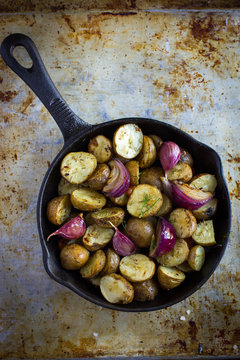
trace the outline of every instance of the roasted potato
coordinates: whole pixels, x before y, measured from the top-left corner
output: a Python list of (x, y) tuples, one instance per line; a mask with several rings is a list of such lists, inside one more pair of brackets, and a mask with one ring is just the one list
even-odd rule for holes
[(121, 274), (128, 280), (132, 282), (141, 282), (150, 279), (154, 276), (155, 270), (155, 264), (150, 258), (145, 255), (141, 254), (134, 254), (132, 255), (126, 256), (121, 259), (119, 269)]
[(189, 255), (187, 260), (189, 265), (192, 269), (196, 271), (200, 271), (205, 261), (205, 248), (200, 245), (196, 245), (190, 249)]
[(218, 202), (216, 198), (214, 198), (208, 202), (204, 205), (197, 209), (192, 211), (193, 215), (195, 216), (197, 220), (208, 220), (212, 218), (216, 212), (217, 208), (217, 204)]
[(164, 289), (169, 290), (174, 288), (178, 286), (185, 280), (186, 276), (182, 271), (177, 269), (178, 268), (174, 268), (162, 266), (160, 265), (157, 270), (157, 276), (160, 287)]
[(133, 287), (123, 276), (116, 274), (110, 274), (102, 277), (100, 281), (100, 289), (103, 296), (108, 302), (113, 303), (120, 303), (124, 304), (131, 303), (134, 297), (134, 291)]
[(191, 167), (193, 167), (193, 159), (190, 153), (186, 150), (182, 148), (180, 148), (181, 152), (180, 159), (180, 161), (185, 163), (189, 165)]
[(89, 153), (85, 152), (71, 152), (66, 155), (63, 159), (61, 163), (60, 170), (61, 174), (66, 180), (72, 184), (80, 184), (87, 180), (92, 174), (96, 168), (97, 164), (97, 160), (95, 156)]
[(155, 186), (160, 190), (162, 190), (162, 182), (160, 178), (161, 177), (163, 176), (163, 172), (162, 168), (157, 166), (154, 166), (143, 170), (140, 177), (140, 183), (143, 184), (148, 184), (154, 186)]
[(124, 194), (118, 197), (110, 197), (110, 200), (116, 205), (121, 206), (125, 206), (127, 204), (128, 200), (128, 197), (125, 192)]
[(149, 135), (148, 135), (153, 141), (155, 145), (157, 151), (159, 151), (160, 148), (163, 143), (163, 141), (159, 136), (155, 135), (151, 135), (153, 134)]
[(90, 283), (96, 287), (100, 287), (101, 275), (98, 275), (92, 278), (87, 279)]
[(143, 135), (142, 131), (137, 125), (133, 124), (126, 124), (119, 127), (114, 134), (113, 139), (113, 145), (115, 153), (119, 156), (126, 159), (132, 159), (136, 157), (140, 152), (143, 144)]
[(94, 190), (82, 187), (78, 189), (73, 191), (71, 195), (71, 202), (74, 207), (75, 208), (79, 210), (85, 211), (89, 211), (98, 210), (105, 206), (106, 202), (106, 197), (102, 194), (99, 193)]
[(83, 278), (89, 279), (97, 276), (103, 269), (105, 265), (106, 260), (106, 256), (103, 250), (97, 250), (97, 251), (91, 254), (88, 260), (84, 266), (80, 268), (80, 273)]
[(174, 167), (169, 170), (167, 174), (167, 178), (171, 181), (178, 180), (180, 180), (184, 182), (187, 182), (191, 180), (193, 175), (192, 169), (189, 165), (184, 162), (179, 161)]
[(186, 260), (187, 260), (189, 253), (189, 249), (187, 243), (184, 239), (177, 239), (177, 240), (172, 250), (166, 254), (163, 255), (157, 258), (157, 261), (162, 265), (168, 267), (173, 267), (177, 266), (181, 264)]
[(214, 193), (215, 190), (217, 186), (217, 181), (215, 176), (210, 174), (207, 174), (203, 173), (205, 174), (200, 174), (194, 177), (190, 183), (190, 186), (201, 190), (209, 192)]
[(108, 178), (110, 174), (110, 170), (107, 164), (98, 164), (95, 171), (94, 172), (88, 179), (84, 184), (91, 188), (92, 190), (96, 190), (97, 191), (102, 190), (102, 189), (107, 181)]
[(183, 208), (179, 208), (175, 209), (171, 212), (169, 217), (169, 221), (173, 226), (176, 232), (177, 237), (182, 238), (186, 238), (191, 237), (195, 230), (196, 230), (197, 224), (196, 218), (193, 215), (191, 211)]
[(213, 221), (211, 220), (207, 220), (198, 223), (195, 231), (192, 236), (193, 240), (198, 244), (204, 246), (211, 246), (216, 244), (214, 230)]
[(72, 244), (68, 244), (63, 247), (60, 253), (60, 259), (62, 267), (67, 270), (77, 270), (81, 268), (81, 267), (85, 265), (89, 258), (89, 251), (79, 244), (74, 243)]
[(161, 207), (156, 215), (157, 216), (164, 216), (168, 214), (172, 209), (172, 202), (168, 196), (164, 193), (162, 193), (163, 202)]
[(159, 189), (154, 186), (146, 184), (141, 184), (136, 186), (133, 191), (129, 198), (127, 205), (127, 209), (130, 215), (141, 218), (145, 218), (157, 214), (157, 213), (162, 205), (163, 200), (162, 195)]
[(142, 282), (133, 283), (134, 293), (134, 300), (142, 302), (154, 300), (158, 293), (159, 289), (159, 287), (157, 283), (154, 279), (150, 279)]
[(142, 219), (133, 217), (131, 217), (127, 220), (126, 227), (126, 233), (129, 238), (134, 242), (137, 247), (141, 248), (145, 248), (150, 246), (151, 240), (155, 233), (155, 227), (153, 221), (147, 218)]
[(63, 195), (67, 195), (67, 194), (71, 195), (72, 191), (73, 191), (79, 188), (79, 185), (69, 183), (66, 179), (62, 177), (58, 185), (58, 194), (59, 196)]
[(139, 184), (139, 179), (140, 175), (139, 168), (139, 162), (135, 160), (129, 160), (125, 165), (125, 166), (129, 173), (130, 177), (130, 184), (131, 186), (135, 186)]
[(103, 275), (107, 275), (112, 273), (116, 273), (118, 270), (120, 261), (120, 257), (113, 249), (109, 248), (108, 247), (106, 254), (106, 262), (104, 267), (100, 275), (103, 276)]
[(50, 200), (47, 205), (47, 217), (49, 221), (55, 225), (60, 225), (69, 217), (71, 212), (72, 206), (69, 195), (61, 195), (63, 196), (58, 196)]
[(93, 225), (88, 226), (84, 235), (82, 239), (83, 243), (84, 246), (90, 251), (96, 251), (96, 250), (104, 248), (111, 240), (114, 234), (114, 230), (101, 227), (97, 224), (93, 224)]
[(139, 161), (139, 165), (141, 169), (147, 168), (153, 165), (153, 164), (156, 160), (157, 154), (155, 145), (153, 141), (150, 137), (144, 135), (143, 138), (143, 145), (137, 159)]
[(184, 272), (185, 273), (189, 273), (193, 271), (193, 270), (189, 265), (187, 260), (185, 261), (181, 264), (175, 267), (178, 269)]
[(97, 135), (97, 136), (93, 138), (89, 141), (88, 148), (88, 152), (92, 154), (96, 157), (98, 163), (103, 163), (107, 162), (111, 159), (113, 150), (112, 147), (112, 143), (109, 139), (102, 135)]
[(92, 213), (91, 217), (96, 224), (103, 227), (108, 228), (112, 228), (112, 227), (111, 223), (117, 227), (118, 226), (122, 223), (123, 219), (124, 219), (125, 213), (123, 209), (119, 207), (113, 207), (111, 208), (105, 208), (101, 210)]

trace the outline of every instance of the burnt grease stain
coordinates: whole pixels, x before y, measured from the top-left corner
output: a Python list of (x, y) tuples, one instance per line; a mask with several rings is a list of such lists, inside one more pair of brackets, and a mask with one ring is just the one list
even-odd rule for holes
[(19, 94), (15, 91), (9, 91), (11, 90), (4, 92), (0, 91), (0, 101), (5, 102), (9, 102)]

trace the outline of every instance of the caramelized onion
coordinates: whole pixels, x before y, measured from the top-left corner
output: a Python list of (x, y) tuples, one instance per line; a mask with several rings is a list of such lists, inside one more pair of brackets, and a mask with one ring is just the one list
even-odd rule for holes
[(162, 217), (159, 217), (156, 229), (155, 237), (153, 237), (151, 242), (149, 256), (156, 258), (162, 255), (166, 254), (171, 251), (174, 246), (176, 242), (176, 233), (174, 227), (166, 220)]

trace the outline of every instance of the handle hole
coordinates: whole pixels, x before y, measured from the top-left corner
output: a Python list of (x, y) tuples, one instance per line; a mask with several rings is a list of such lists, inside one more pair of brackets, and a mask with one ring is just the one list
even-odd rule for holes
[(29, 69), (33, 66), (33, 62), (27, 51), (24, 47), (19, 45), (15, 47), (12, 54), (15, 59), (21, 66), (27, 69)]

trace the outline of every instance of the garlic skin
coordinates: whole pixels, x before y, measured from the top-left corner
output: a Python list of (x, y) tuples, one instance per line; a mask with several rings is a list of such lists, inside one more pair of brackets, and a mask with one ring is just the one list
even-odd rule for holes
[(171, 141), (166, 141), (168, 142), (164, 142), (160, 148), (159, 155), (159, 159), (161, 164), (163, 168), (165, 173), (165, 177), (167, 177), (167, 172), (177, 164), (179, 160), (181, 155), (181, 151), (179, 146), (175, 143)]

